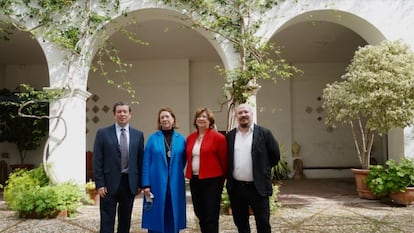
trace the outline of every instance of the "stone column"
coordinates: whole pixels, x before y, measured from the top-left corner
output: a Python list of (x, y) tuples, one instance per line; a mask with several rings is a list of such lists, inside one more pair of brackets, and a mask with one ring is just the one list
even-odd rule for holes
[[(257, 124), (257, 105), (256, 98), (257, 94), (261, 87), (261, 86), (254, 81), (252, 81), (248, 84), (249, 88), (248, 95), (249, 96), (246, 102), (248, 104), (252, 107), (253, 115), (253, 122)], [(228, 121), (228, 126), (227, 130), (229, 131), (234, 128), (237, 127), (237, 120), (235, 116), (235, 108), (238, 106), (234, 106), (229, 110)]]
[(49, 155), (43, 160), (52, 166), (48, 170), (51, 179), (55, 182), (73, 181), (80, 184), (85, 183), (86, 179), (86, 110), (86, 99), (91, 95), (89, 92), (79, 89), (74, 89), (70, 95), (57, 100), (51, 104), (50, 111), (50, 117), (59, 116), (59, 117), (50, 119), (49, 134), (50, 134), (48, 151)]
[(414, 126), (410, 126), (412, 127), (408, 127), (404, 128), (404, 151), (405, 157), (407, 157), (413, 159), (414, 159)]

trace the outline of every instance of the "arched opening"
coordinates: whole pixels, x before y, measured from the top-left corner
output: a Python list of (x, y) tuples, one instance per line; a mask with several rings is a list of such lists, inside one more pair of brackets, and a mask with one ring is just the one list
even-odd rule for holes
[[(191, 122), (196, 108), (207, 106), (215, 111), (219, 130), (224, 129), (226, 124), (226, 111), (221, 111), (221, 106), (219, 102), (223, 100), (223, 90), (224, 80), (215, 68), (217, 65), (223, 66), (220, 56), (210, 40), (195, 30), (187, 27), (175, 17), (171, 17), (172, 12), (162, 9), (144, 9), (128, 14), (136, 19), (137, 23), (126, 28), (135, 33), (138, 39), (149, 44), (145, 45), (135, 43), (129, 40), (120, 32), (115, 33), (110, 37), (119, 52), (120, 57), (127, 63), (132, 65), (125, 74), (118, 74), (113, 72), (116, 68), (109, 61), (105, 64), (110, 72), (110, 78), (115, 80), (123, 76), (131, 82), (136, 90), (136, 94), (139, 104), (133, 106), (131, 125), (144, 131), (146, 137), (155, 130), (158, 110), (162, 107), (169, 106), (175, 111), (180, 127), (179, 131), (185, 135), (194, 130)], [(87, 150), (92, 150), (96, 129), (113, 123), (112, 105), (119, 100), (132, 101), (131, 97), (126, 92), (108, 84), (96, 73), (90, 72), (88, 83), (88, 91), (94, 94), (87, 100)], [(94, 65), (97, 58), (95, 56)]]
[[(6, 36), (7, 38), (0, 39), (0, 90), (15, 92), (18, 87), (22, 84), (27, 84), (36, 89), (39, 90), (49, 85), (49, 76), (47, 62), (43, 50), (39, 44), (30, 33), (13, 29), (11, 34)], [(1, 155), (0, 160), (4, 160), (8, 165), (21, 163), (19, 152), (16, 145), (3, 140), (0, 144), (0, 151)], [(41, 146), (34, 150), (28, 150), (24, 162), (26, 164), (39, 165), (42, 161), (42, 154), (44, 142)], [(0, 138), (7, 138), (7, 136), (3, 135)], [(10, 171), (10, 166), (7, 170)]]
[[(322, 91), (327, 84), (340, 79), (358, 47), (368, 44), (368, 40), (356, 32), (353, 28), (346, 26), (348, 22), (364, 21), (356, 16), (352, 17), (349, 13), (320, 11), (300, 15), (294, 18), (281, 27), (270, 40), (270, 42), (282, 47), (282, 56), (302, 70), (304, 74), (285, 81), (280, 82), (275, 86), (269, 81), (262, 83), (262, 88), (258, 95), (258, 102), (260, 122), (273, 130), (279, 138), (287, 153), (287, 161), (292, 164), (290, 145), (296, 141), (301, 147), (300, 154), (306, 174), (309, 178), (324, 178), (351, 177), (352, 173), (349, 168), (360, 166), (352, 137), (351, 128), (347, 125), (342, 125), (334, 129), (324, 124), (324, 112), (322, 106)], [(377, 137), (374, 147), (373, 157), (380, 163), (387, 159), (387, 139)], [(346, 14), (338, 24), (335, 14)], [(371, 41), (378, 37), (378, 32), (368, 35)], [(365, 21), (364, 25), (358, 25), (357, 28), (373, 26)], [(376, 31), (372, 27), (369, 31)]]

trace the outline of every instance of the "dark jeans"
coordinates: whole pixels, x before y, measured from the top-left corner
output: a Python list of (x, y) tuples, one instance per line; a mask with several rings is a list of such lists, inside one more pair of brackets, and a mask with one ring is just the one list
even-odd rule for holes
[(249, 222), (249, 205), (253, 210), (257, 229), (257, 233), (271, 233), (271, 227), (269, 222), (270, 216), (269, 198), (261, 196), (257, 191), (253, 183), (254, 182), (243, 182), (235, 181), (232, 189), (229, 195), (232, 209), (233, 219), (239, 233), (251, 233)]
[(102, 233), (113, 233), (114, 231), (115, 220), (116, 212), (118, 212), (118, 220), (117, 233), (129, 233), (131, 222), (131, 217), (135, 195), (133, 195), (129, 187), (128, 175), (122, 175), (120, 184), (118, 190), (115, 194), (107, 194), (105, 198), (100, 198), (100, 218), (101, 216), (100, 231)]
[(203, 233), (219, 233), (219, 219), (221, 198), (222, 188), (223, 190), (224, 179), (221, 177), (202, 179), (198, 179), (198, 176), (193, 176), (190, 182), (190, 187), (195, 215), (198, 217), (201, 231)]

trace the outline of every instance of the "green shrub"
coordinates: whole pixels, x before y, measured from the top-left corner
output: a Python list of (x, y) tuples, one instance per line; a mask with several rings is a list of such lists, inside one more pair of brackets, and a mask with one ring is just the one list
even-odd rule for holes
[(16, 210), (16, 197), (25, 193), (30, 187), (44, 186), (49, 184), (49, 180), (42, 166), (28, 171), (23, 169), (18, 169), (14, 171), (10, 174), (5, 186), (3, 196), (10, 209)]
[(16, 196), (16, 202), (19, 208), (15, 211), (18, 211), (20, 217), (29, 218), (46, 218), (55, 217), (59, 211), (67, 211), (69, 215), (73, 214), (76, 210), (79, 205), (81, 196), (78, 186), (74, 184), (68, 183), (62, 183), (54, 186), (50, 185), (41, 187), (37, 186), (30, 187), (24, 194)]
[(68, 215), (73, 214), (78, 206), (79, 206), (82, 194), (81, 192), (82, 188), (75, 184), (68, 182), (55, 185), (50, 184), (49, 180), (42, 166), (29, 171), (25, 170), (18, 170), (12, 173), (6, 183), (4, 191), (4, 198), (10, 209), (17, 211), (20, 217), (29, 218), (44, 218), (55, 217), (59, 211), (67, 211)]
[(380, 196), (385, 196), (393, 192), (404, 191), (408, 187), (414, 187), (414, 162), (406, 158), (403, 158), (400, 163), (393, 160), (387, 160), (385, 166), (379, 165), (370, 166), (370, 170), (366, 181), (369, 188), (375, 195)]
[[(270, 211), (272, 212), (279, 208), (280, 208), (281, 204), (278, 201), (278, 195), (280, 191), (280, 185), (278, 184), (273, 184), (272, 187), (273, 187), (273, 191), (272, 196), (269, 197), (269, 203)], [(228, 212), (227, 211), (231, 206), (229, 195), (228, 195), (226, 187), (224, 187), (221, 196), (221, 207), (222, 211)]]

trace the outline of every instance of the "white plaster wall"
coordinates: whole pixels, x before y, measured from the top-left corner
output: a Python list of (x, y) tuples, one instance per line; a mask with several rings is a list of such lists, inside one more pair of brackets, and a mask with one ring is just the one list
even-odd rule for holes
[(409, 158), (414, 159), (414, 127), (412, 126), (404, 129), (404, 133), (405, 139), (404, 137), (405, 148), (405, 152), (406, 150), (405, 156)]
[(4, 76), (5, 78), (4, 83), (4, 87), (12, 90), (19, 86), (22, 83), (31, 85), (33, 87), (40, 90), (44, 87), (46, 87), (49, 85), (48, 80), (49, 78), (47, 65), (43, 64), (24, 64), (20, 65), (16, 64), (12, 64), (10, 65), (6, 65), (4, 72)]
[(227, 118), (227, 105), (221, 106), (225, 98), (223, 89), (224, 83), (224, 79), (218, 72), (215, 68), (219, 64), (215, 62), (191, 62), (190, 71), (190, 120), (188, 123), (191, 131), (195, 130), (193, 125), (194, 115), (197, 108), (204, 107), (208, 107), (214, 112), (216, 124), (218, 130), (226, 130)]
[(271, 80), (260, 80), (259, 83), (262, 86), (257, 95), (257, 122), (258, 124), (271, 130), (274, 136), (286, 154), (286, 159), (290, 162), (291, 154), (292, 135), (291, 98), (291, 84), (292, 80), (279, 81), (275, 83)]
[[(414, 16), (414, 1), (400, 0), (367, 0), (363, 1), (357, 0), (305, 0), (298, 3), (295, 1), (285, 1), (269, 13), (269, 20), (261, 26), (261, 33), (265, 38), (269, 38), (273, 34), (281, 28), (299, 21), (322, 20), (328, 20), (345, 26), (353, 30), (360, 35), (370, 43), (378, 43), (384, 39), (394, 40), (401, 39), (414, 46), (414, 32), (412, 29), (412, 23)], [(380, 34), (384, 35), (381, 39)], [(326, 11), (322, 14), (320, 11)]]
[[(132, 106), (132, 117), (130, 122), (131, 126), (135, 127), (143, 131), (146, 139), (150, 134), (154, 132), (157, 126), (158, 110), (162, 107), (171, 107), (175, 113), (177, 118), (177, 122), (180, 127), (179, 132), (186, 136), (190, 130), (188, 122), (190, 121), (189, 103), (190, 99), (189, 68), (189, 61), (185, 59), (178, 60), (161, 60), (139, 61), (127, 61), (134, 66), (124, 76), (132, 82), (137, 92), (137, 98), (140, 103)], [(99, 100), (96, 103), (91, 96), (86, 104), (88, 109), (87, 116), (88, 120), (87, 125), (87, 150), (93, 150), (93, 144), (97, 129), (114, 123), (114, 119), (112, 111), (113, 104), (118, 101), (123, 101), (130, 102), (131, 98), (126, 92), (118, 89), (107, 84), (95, 73), (90, 73), (90, 77), (88, 83), (89, 92), (99, 96)], [(104, 105), (110, 107), (109, 111), (105, 113), (102, 109)], [(100, 120), (95, 124), (92, 119), (97, 116)], [(95, 105), (99, 110), (96, 114), (92, 111)]]
[(301, 146), (301, 154), (304, 166), (316, 167), (341, 166), (354, 166), (359, 165), (355, 152), (351, 131), (349, 126), (340, 125), (330, 133), (327, 128), (324, 122), (324, 114), (322, 108), (322, 91), (325, 87), (327, 83), (331, 83), (339, 79), (344, 72), (347, 64), (339, 63), (316, 63), (312, 64), (301, 64), (297, 66), (305, 72), (302, 77), (294, 79), (292, 83), (292, 134), (293, 140), (297, 141)]

